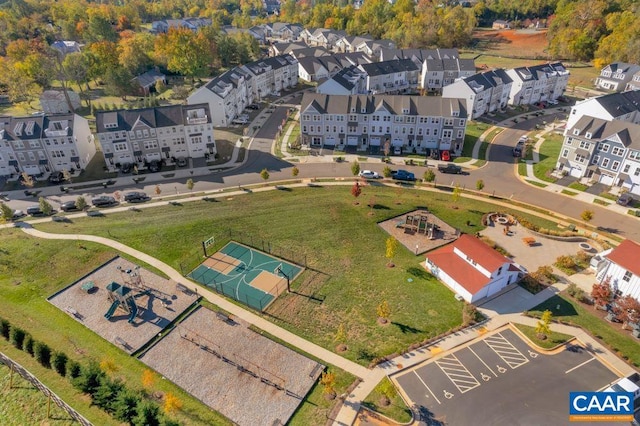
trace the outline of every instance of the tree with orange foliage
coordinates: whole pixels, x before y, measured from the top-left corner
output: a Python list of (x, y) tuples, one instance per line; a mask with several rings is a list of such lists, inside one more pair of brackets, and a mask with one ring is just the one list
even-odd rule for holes
[[(361, 194), (362, 190), (360, 185), (359, 182), (355, 182), (351, 189), (351, 193), (354, 197), (357, 201), (357, 199)], [(358, 204), (356, 200), (354, 203), (354, 204)]]
[(620, 319), (623, 321), (623, 326), (627, 326), (629, 323), (633, 323), (637, 324), (640, 323), (640, 302), (630, 295), (626, 295), (615, 300), (620, 311), (619, 314)]
[(143, 372), (141, 380), (142, 384), (143, 387), (148, 390), (149, 389), (155, 384), (155, 376), (152, 370), (146, 368)]
[(181, 400), (176, 396), (169, 392), (165, 394), (163, 407), (165, 414), (172, 414), (181, 409), (183, 404)]
[(610, 283), (610, 277), (608, 277), (601, 283), (594, 283), (592, 288), (591, 295), (595, 302), (596, 306), (605, 306), (611, 301), (613, 293)]

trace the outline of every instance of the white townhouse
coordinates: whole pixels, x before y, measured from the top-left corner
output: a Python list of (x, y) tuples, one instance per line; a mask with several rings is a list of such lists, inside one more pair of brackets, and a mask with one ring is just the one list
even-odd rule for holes
[(367, 74), (356, 66), (351, 66), (341, 70), (332, 77), (319, 84), (316, 89), (316, 93), (320, 94), (335, 95), (344, 95), (367, 94), (367, 88), (366, 84), (367, 78)]
[(276, 94), (281, 90), (296, 86), (298, 78), (298, 61), (289, 54), (275, 57), (267, 58), (234, 68), (213, 79), (191, 94), (187, 99), (187, 104), (194, 104), (207, 103), (211, 112), (213, 125), (225, 127), (230, 125), (233, 120), (250, 104), (271, 95)]
[(595, 86), (602, 89), (616, 91), (629, 90), (625, 87), (633, 80), (634, 75), (640, 71), (640, 65), (632, 64), (621, 62), (614, 62), (604, 67), (601, 71), (599, 76), (595, 82)]
[(609, 279), (612, 289), (622, 295), (629, 295), (640, 301), (640, 264), (638, 260), (640, 257), (640, 244), (634, 241), (626, 239), (616, 247), (598, 254), (605, 260), (599, 264), (596, 273), (596, 277), (599, 282)]
[(466, 106), (470, 119), (475, 119), (486, 113), (505, 109), (507, 105), (511, 89), (512, 81), (505, 71), (501, 69), (497, 69), (473, 75), (468, 77), (462, 78), (447, 86), (443, 86), (442, 96), (446, 98), (463, 98), (466, 102)]
[(79, 115), (70, 113), (66, 114), (50, 114), (22, 117), (0, 117), (0, 176), (16, 176), (21, 173), (47, 177), (51, 172), (69, 171), (73, 173), (84, 169), (96, 153), (96, 147), (87, 120)]
[(482, 299), (492, 296), (511, 284), (516, 283), (524, 273), (515, 263), (489, 246), (481, 240), (468, 234), (463, 234), (454, 242), (427, 253), (424, 267), (453, 291), (469, 303), (475, 303)]
[(432, 58), (434, 59), (427, 58), (422, 63), (420, 79), (420, 87), (425, 90), (431, 92), (441, 92), (443, 87), (452, 84), (458, 79), (473, 76), (476, 72), (474, 59), (464, 59), (454, 58), (446, 59)]
[(357, 67), (366, 74), (366, 89), (368, 94), (405, 94), (414, 93), (417, 91), (419, 76), (419, 69), (413, 61), (409, 59), (392, 60), (379, 62), (361, 64)]
[(626, 189), (632, 193), (640, 195), (640, 125), (617, 120), (609, 121), (588, 116), (584, 116), (571, 127), (567, 129), (556, 167), (574, 177), (587, 179), (610, 186), (618, 186)]
[(578, 120), (584, 115), (601, 118), (605, 120), (617, 120), (640, 124), (640, 91), (629, 91), (631, 92), (614, 93), (587, 99), (576, 103), (572, 108), (567, 120), (565, 131), (565, 136), (569, 128), (573, 127)]
[(554, 100), (561, 96), (565, 92), (568, 82), (569, 76), (569, 72), (561, 62), (550, 63), (527, 67), (521, 67), (507, 70), (506, 72), (513, 81), (509, 98), (509, 105), (528, 105), (537, 103), (543, 101)]
[(342, 30), (336, 30), (321, 28), (315, 29), (306, 29), (301, 32), (300, 37), (302, 39), (310, 46), (321, 46), (329, 50), (333, 50), (337, 41), (346, 36), (346, 32)]
[(373, 37), (366, 35), (362, 35), (358, 36), (344, 36), (340, 38), (335, 42), (334, 47), (334, 51), (341, 53), (349, 53), (356, 52), (359, 45), (366, 42), (373, 41)]
[(178, 158), (212, 158), (217, 154), (210, 111), (207, 103), (187, 105), (175, 105), (141, 109), (100, 112), (96, 114), (96, 126), (97, 134), (108, 169), (114, 171), (126, 164), (134, 165), (140, 170), (147, 168), (149, 163), (156, 161), (169, 165), (175, 163)]
[(452, 156), (460, 156), (463, 148), (467, 116), (464, 100), (435, 97), (426, 97), (394, 95), (352, 95), (348, 96), (305, 93), (302, 97), (300, 118), (302, 143), (315, 147), (336, 146), (349, 151), (369, 152), (375, 154), (381, 152), (387, 142), (392, 147), (401, 147), (403, 151), (429, 155), (449, 151)]
[(635, 73), (634, 74), (631, 80), (631, 81), (626, 84), (624, 91), (636, 91), (640, 90), (640, 71), (639, 71)]

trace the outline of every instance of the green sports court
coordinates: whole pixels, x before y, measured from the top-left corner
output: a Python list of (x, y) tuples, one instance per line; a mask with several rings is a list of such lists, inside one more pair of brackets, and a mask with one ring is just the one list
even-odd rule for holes
[(231, 241), (214, 254), (209, 256), (197, 267), (186, 276), (227, 296), (243, 303), (259, 311), (264, 311), (273, 300), (287, 288), (287, 283), (292, 281), (302, 272), (303, 268), (247, 246)]

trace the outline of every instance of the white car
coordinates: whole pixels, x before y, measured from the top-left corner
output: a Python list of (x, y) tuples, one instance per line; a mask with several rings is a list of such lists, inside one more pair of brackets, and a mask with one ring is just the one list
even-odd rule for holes
[(551, 99), (547, 100), (547, 103), (553, 105), (557, 105), (558, 103), (558, 101), (556, 100)]
[(369, 170), (361, 170), (359, 173), (359, 177), (361, 177), (367, 179), (379, 179), (380, 177), (380, 175), (376, 172)]

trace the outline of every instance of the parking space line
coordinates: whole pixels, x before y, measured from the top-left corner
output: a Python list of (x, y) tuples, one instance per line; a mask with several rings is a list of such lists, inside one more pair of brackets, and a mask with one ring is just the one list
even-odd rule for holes
[(575, 370), (596, 359), (597, 358), (593, 357), (588, 360), (566, 371), (565, 370), (565, 374), (567, 374)]
[(501, 358), (505, 361), (510, 368), (514, 369), (529, 362), (529, 359), (523, 354), (510, 342), (500, 333), (498, 333), (484, 339), (484, 342)]
[(436, 401), (437, 403), (441, 405), (441, 403), (439, 400), (431, 390), (429, 387), (422, 379), (414, 369), (414, 373), (418, 378), (422, 384), (426, 387), (429, 392), (433, 397)]
[(479, 386), (481, 384), (458, 359), (453, 353), (436, 361), (435, 363), (453, 383), (462, 394)]
[(498, 376), (485, 362), (471, 347), (468, 347), (468, 348), (482, 363), (495, 377), (499, 377)]

